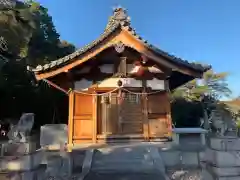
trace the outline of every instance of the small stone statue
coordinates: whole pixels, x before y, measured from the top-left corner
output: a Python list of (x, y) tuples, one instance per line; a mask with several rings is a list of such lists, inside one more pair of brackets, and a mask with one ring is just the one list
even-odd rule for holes
[(221, 115), (217, 110), (213, 110), (210, 115), (209, 121), (212, 125), (215, 130), (216, 128), (216, 133), (221, 136), (223, 136), (226, 130), (227, 130), (226, 125), (224, 122), (224, 121)]
[(234, 131), (235, 127), (236, 129), (236, 124), (234, 120), (235, 119), (233, 119), (229, 117), (224, 116), (224, 114), (217, 110), (213, 110), (211, 113), (209, 120), (209, 121), (212, 125), (214, 129), (216, 129), (218, 135), (223, 136), (224, 136), (228, 133)]
[(7, 135), (9, 139), (9, 142), (26, 142), (27, 139), (26, 138), (30, 133), (34, 123), (34, 114), (32, 113), (23, 113), (17, 125), (11, 125), (11, 128)]

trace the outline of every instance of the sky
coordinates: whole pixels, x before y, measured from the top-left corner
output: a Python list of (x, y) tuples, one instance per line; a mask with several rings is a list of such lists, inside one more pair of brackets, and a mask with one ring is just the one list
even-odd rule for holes
[(111, 16), (113, 7), (120, 6), (126, 8), (131, 20), (132, 27), (136, 29), (136, 32), (149, 42), (155, 45), (161, 49), (180, 58), (185, 59), (191, 62), (201, 62), (212, 65), (215, 72), (229, 72), (228, 80), (229, 86), (233, 92), (233, 97), (240, 95), (240, 59), (239, 53), (240, 49), (240, 0), (147, 0), (56, 0), (38, 0), (38, 2), (48, 9), (61, 39), (72, 43), (79, 48), (89, 43), (97, 38), (103, 31), (107, 23), (109, 16)]

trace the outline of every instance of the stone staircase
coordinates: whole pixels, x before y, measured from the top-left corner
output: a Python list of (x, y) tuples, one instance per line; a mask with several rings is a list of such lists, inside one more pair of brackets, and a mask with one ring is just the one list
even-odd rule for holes
[(163, 163), (156, 147), (146, 146), (142, 146), (136, 145), (138, 146), (112, 146), (105, 148), (100, 148), (95, 150), (92, 160), (92, 163), (90, 172), (85, 179), (87, 180), (96, 179), (112, 179), (113, 175), (115, 178), (113, 179), (119, 179), (123, 178), (128, 179), (144, 179), (142, 180), (148, 179), (165, 180), (164, 175), (165, 170)]
[(121, 147), (111, 147), (99, 149), (95, 150), (95, 152), (93, 158), (92, 166), (91, 170), (101, 172), (118, 171), (125, 172), (123, 171), (142, 172), (157, 172), (161, 171), (161, 167), (156, 166), (156, 164), (155, 160), (153, 156), (153, 148), (149, 147), (131, 147), (123, 146)]

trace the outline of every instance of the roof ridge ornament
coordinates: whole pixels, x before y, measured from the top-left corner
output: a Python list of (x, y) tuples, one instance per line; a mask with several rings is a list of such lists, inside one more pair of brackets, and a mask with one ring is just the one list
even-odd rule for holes
[(125, 26), (129, 26), (130, 24), (130, 18), (127, 13), (127, 10), (126, 9), (121, 7), (122, 6), (116, 6), (118, 7), (113, 7), (113, 15), (109, 17), (108, 23), (107, 24), (105, 30), (106, 31), (112, 28), (113, 27), (120, 25)]
[(116, 7), (113, 11), (113, 16), (114, 20), (122, 22), (122, 21), (129, 22), (130, 22), (130, 18), (127, 13), (127, 10), (126, 9), (119, 6), (120, 7)]
[(127, 10), (124, 8), (120, 6), (116, 7), (113, 9), (113, 19), (118, 22), (121, 23), (125, 23), (123, 24), (127, 23), (125, 24), (130, 24), (130, 18), (127, 13)]

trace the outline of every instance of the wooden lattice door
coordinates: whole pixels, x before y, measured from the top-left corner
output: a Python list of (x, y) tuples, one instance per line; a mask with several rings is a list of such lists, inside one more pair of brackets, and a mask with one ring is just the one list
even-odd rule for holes
[(143, 111), (143, 105), (141, 96), (137, 94), (133, 94), (126, 92), (122, 92), (118, 98), (118, 118), (119, 116), (118, 123), (118, 127), (119, 133), (124, 134), (143, 134), (143, 116), (144, 118)]
[(120, 93), (115, 92), (101, 97), (100, 114), (101, 124), (99, 124), (101, 127), (101, 133), (104, 134), (142, 134), (143, 132), (143, 106), (142, 99), (140, 95), (132, 94), (124, 92)]

